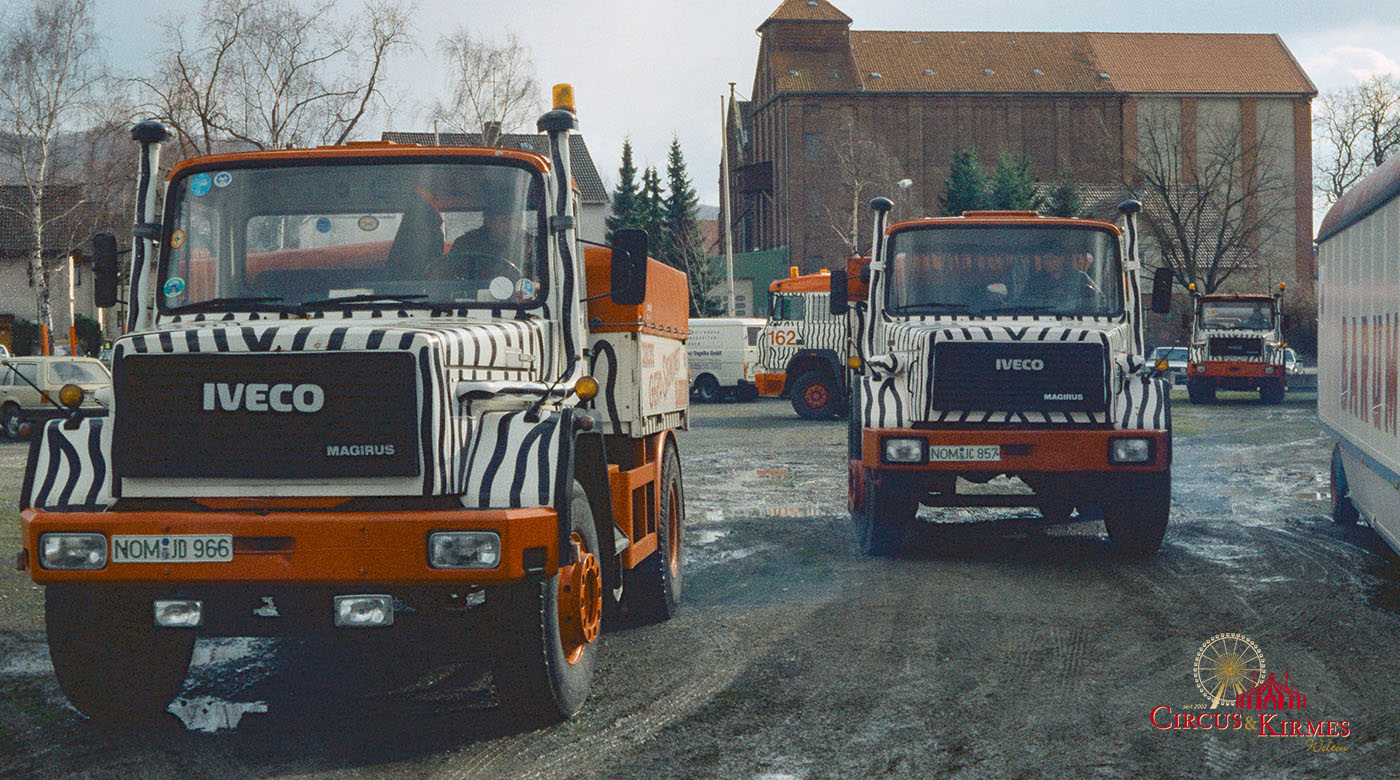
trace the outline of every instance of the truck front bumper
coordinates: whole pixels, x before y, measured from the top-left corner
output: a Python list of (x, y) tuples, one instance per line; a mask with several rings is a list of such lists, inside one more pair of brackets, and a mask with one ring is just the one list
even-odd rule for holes
[(777, 397), (781, 395), (784, 389), (785, 379), (785, 375), (780, 373), (759, 373), (754, 376), (755, 385), (760, 395), (764, 397)]
[(1233, 378), (1255, 380), (1284, 378), (1285, 372), (1284, 365), (1266, 363), (1255, 361), (1209, 360), (1209, 361), (1189, 363), (1187, 369), (1188, 380), (1194, 378), (1227, 379)]
[[(22, 540), (21, 565), (38, 584), (118, 583), (154, 585), (185, 584), (249, 585), (253, 584), (346, 586), (355, 584), (432, 585), (501, 584), (535, 576), (552, 576), (558, 569), (559, 517), (552, 507), (522, 509), (361, 512), (270, 510), (266, 511), (162, 511), (54, 512), (32, 509), (21, 512)], [(232, 535), (232, 561), (112, 563), (111, 539), (115, 536), (170, 537), (180, 535), (222, 535)], [(429, 566), (428, 535), (440, 531), (489, 531), (500, 536), (500, 561), (490, 569), (440, 569)], [(39, 538), (44, 533), (101, 533), (107, 544), (107, 565), (95, 570), (45, 569), (38, 563)]]
[[(980, 473), (1003, 474), (1062, 473), (1068, 474), (1149, 472), (1165, 470), (1171, 464), (1171, 440), (1169, 430), (1074, 429), (996, 429), (992, 430), (962, 429), (864, 428), (862, 434), (862, 465), (866, 471)], [(886, 443), (891, 439), (921, 442), (921, 455), (914, 462), (892, 462), (887, 456)], [(1147, 449), (1146, 459), (1135, 462), (1116, 461), (1112, 456), (1116, 441), (1145, 441)]]

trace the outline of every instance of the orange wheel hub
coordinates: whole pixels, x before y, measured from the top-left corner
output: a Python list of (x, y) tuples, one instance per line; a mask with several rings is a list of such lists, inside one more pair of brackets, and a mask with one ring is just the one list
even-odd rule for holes
[(804, 392), (804, 400), (808, 406), (814, 409), (820, 409), (825, 407), (830, 401), (830, 394), (825, 386), (819, 384), (815, 384), (806, 388)]
[(600, 630), (602, 613), (602, 587), (601, 571), (597, 556), (583, 547), (581, 536), (576, 532), (572, 535), (575, 563), (559, 568), (558, 581), (558, 603), (560, 636), (565, 658), (571, 664), (577, 664), (588, 644), (596, 640)]

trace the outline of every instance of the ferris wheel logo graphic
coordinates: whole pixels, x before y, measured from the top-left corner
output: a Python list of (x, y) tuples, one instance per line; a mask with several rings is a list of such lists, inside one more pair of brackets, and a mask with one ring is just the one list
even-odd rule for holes
[(1196, 655), (1194, 665), (1194, 677), (1200, 691), (1210, 703), (1210, 709), (1217, 709), (1223, 702), (1232, 707), (1237, 696), (1259, 684), (1265, 678), (1266, 666), (1264, 657), (1258, 646), (1246, 636), (1236, 633), (1221, 633), (1210, 638), (1201, 647)]

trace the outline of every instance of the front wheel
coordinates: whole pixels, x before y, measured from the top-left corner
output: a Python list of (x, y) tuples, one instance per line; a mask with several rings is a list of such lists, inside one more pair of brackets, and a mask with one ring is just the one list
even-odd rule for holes
[(917, 515), (918, 502), (911, 497), (911, 492), (894, 483), (887, 477), (879, 483), (874, 482), (868, 476), (864, 478), (864, 488), (859, 504), (851, 512), (860, 551), (867, 556), (890, 557), (899, 553), (902, 549), (907, 528)]
[(1206, 404), (1213, 403), (1216, 399), (1216, 389), (1214, 385), (1207, 382), (1192, 382), (1188, 381), (1187, 385), (1189, 398), (1192, 404)]
[(554, 723), (574, 716), (582, 707), (591, 687), (603, 610), (603, 587), (597, 537), (590, 505), (581, 485), (574, 483), (570, 505), (570, 528), (574, 563), (561, 566), (556, 574), (541, 582), (528, 582), (505, 586), (487, 595), (496, 640), (491, 666), (498, 700), (503, 710), (526, 725)]
[(1260, 390), (1261, 401), (1266, 404), (1273, 405), (1277, 405), (1283, 402), (1286, 392), (1285, 383), (1283, 379), (1278, 379), (1261, 385)]
[(0, 426), (6, 438), (15, 439), (20, 438), (20, 432), (23, 421), (17, 406), (9, 405), (0, 410)]
[(1336, 444), (1332, 453), (1330, 475), (1330, 482), (1332, 501), (1332, 517), (1335, 523), (1342, 525), (1355, 525), (1360, 519), (1359, 512), (1349, 495), (1349, 487), (1340, 454), (1340, 444)]
[(698, 401), (707, 402), (714, 402), (720, 399), (721, 392), (720, 385), (715, 377), (709, 374), (703, 374), (694, 382), (694, 393)]
[(795, 412), (802, 418), (811, 420), (830, 419), (839, 416), (840, 403), (835, 382), (828, 373), (816, 371), (808, 371), (797, 378), (792, 387), (791, 394), (791, 402)]
[(195, 637), (193, 629), (155, 627), (151, 600), (116, 588), (50, 585), (45, 592), (45, 620), (50, 657), (61, 689), (75, 708), (92, 719), (115, 721), (150, 721), (161, 714), (180, 691), (191, 661)]
[(1108, 534), (1116, 552), (1126, 555), (1146, 555), (1158, 550), (1163, 540), (1170, 515), (1171, 487), (1170, 468), (1159, 472), (1145, 474), (1123, 482), (1116, 494), (1105, 499), (1101, 505)]

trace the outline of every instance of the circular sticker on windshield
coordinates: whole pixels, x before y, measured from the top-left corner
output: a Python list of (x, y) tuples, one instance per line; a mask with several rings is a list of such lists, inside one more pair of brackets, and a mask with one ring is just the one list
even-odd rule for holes
[(208, 193), (212, 186), (212, 177), (207, 173), (199, 173), (192, 176), (189, 181), (189, 190), (192, 195), (198, 197), (202, 196)]
[(329, 217), (321, 217), (316, 220), (315, 227), (318, 232), (323, 233), (329, 233), (332, 228), (332, 223)]
[(514, 286), (508, 278), (504, 276), (499, 276), (492, 279), (489, 286), (489, 290), (492, 296), (498, 300), (507, 300), (511, 297), (514, 290)]
[(174, 250), (179, 248), (185, 243), (185, 231), (177, 229), (172, 232), (170, 238), (170, 245)]
[(175, 297), (183, 293), (186, 288), (186, 284), (182, 277), (172, 277), (165, 282), (163, 286), (163, 292), (166, 297)]
[(378, 219), (371, 215), (366, 215), (359, 218), (357, 225), (362, 231), (369, 232), (376, 230), (380, 224)]
[(515, 291), (517, 296), (517, 300), (527, 300), (535, 297), (536, 287), (535, 282), (531, 279), (527, 278), (521, 278), (515, 285)]
[(213, 175), (213, 183), (215, 187), (222, 188), (227, 187), (232, 181), (232, 174), (227, 171), (221, 171)]

